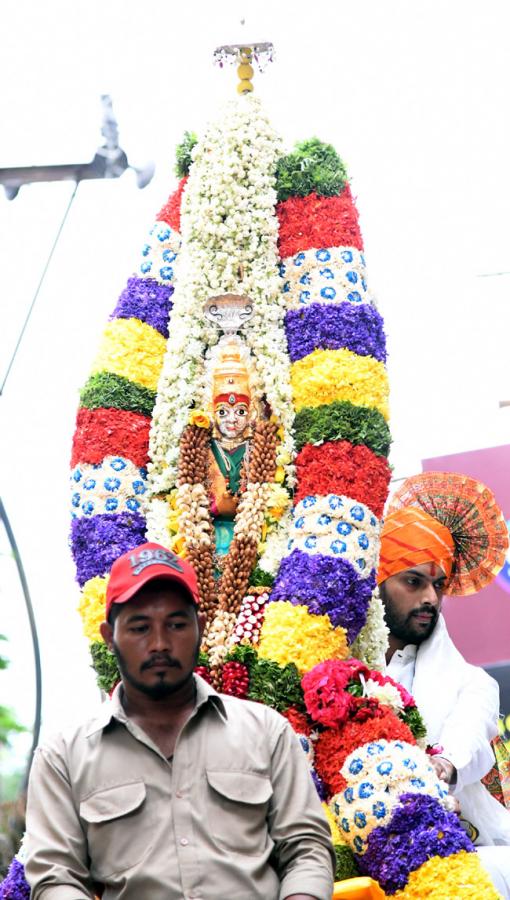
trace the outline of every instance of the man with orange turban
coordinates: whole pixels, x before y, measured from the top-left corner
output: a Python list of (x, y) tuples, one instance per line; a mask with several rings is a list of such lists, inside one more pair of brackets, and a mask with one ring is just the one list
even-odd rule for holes
[(466, 662), (450, 639), (441, 610), (443, 594), (471, 594), (491, 581), (503, 565), (508, 545), (508, 533), (505, 521), (490, 491), (483, 485), (467, 477), (445, 473), (425, 473), (407, 480), (394, 495), (382, 529), (378, 582), (389, 632), (389, 645), (386, 657), (387, 674), (404, 685), (413, 695), (426, 724), (428, 741), (437, 751), (432, 760), (439, 777), (446, 781), (460, 806), (460, 814), (496, 886), (503, 896), (510, 898), (510, 814), (479, 781), (494, 766), (494, 753), (490, 742), (498, 735), (499, 691), (497, 683), (482, 669)]

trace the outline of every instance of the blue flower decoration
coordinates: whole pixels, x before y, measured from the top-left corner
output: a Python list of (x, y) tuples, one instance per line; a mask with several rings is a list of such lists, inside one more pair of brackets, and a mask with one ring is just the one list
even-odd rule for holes
[(369, 782), (362, 782), (359, 786), (359, 798), (366, 798), (370, 797), (373, 793), (374, 789), (373, 785)]
[(363, 812), (357, 811), (354, 815), (354, 821), (357, 827), (362, 828), (366, 828), (366, 816)]
[(94, 512), (94, 506), (93, 502), (89, 501), (87, 501), (82, 504), (82, 509), (83, 513), (87, 516), (92, 515)]
[(393, 768), (393, 763), (388, 760), (380, 763), (377, 767), (377, 771), (382, 775), (387, 775), (391, 772)]
[(110, 465), (113, 470), (117, 472), (121, 471), (126, 468), (126, 461), (120, 457), (116, 457), (111, 460)]
[(329, 250), (323, 248), (316, 251), (316, 259), (320, 261), (321, 262), (328, 262), (331, 258), (331, 254)]
[(362, 302), (362, 298), (359, 292), (357, 291), (351, 291), (347, 296), (348, 300), (354, 303), (358, 303)]
[(376, 517), (372, 516), (370, 518), (370, 525), (372, 526), (376, 526), (377, 523), (375, 518)]
[(381, 801), (376, 801), (372, 806), (372, 812), (375, 818), (379, 819), (383, 818), (386, 814), (386, 808), (385, 804)]
[(328, 280), (333, 280), (334, 278), (334, 272), (329, 268), (322, 268), (320, 271), (320, 276)]
[(78, 467), (73, 473), (73, 478), (75, 482), (79, 482), (80, 481), (82, 477), (82, 473), (80, 469)]
[(331, 543), (331, 550), (336, 554), (342, 554), (346, 552), (347, 546), (345, 542), (340, 540), (336, 540)]
[(384, 745), (375, 741), (368, 744), (366, 748), (368, 754), (372, 756), (381, 753), (384, 749)]
[(366, 264), (364, 255), (361, 251), (360, 255), (360, 259), (363, 266)]
[(305, 519), (302, 515), (295, 520), (295, 528), (300, 529), (304, 528), (305, 520)]
[(283, 288), (283, 292), (286, 293), (290, 292), (291, 287), (290, 286), (290, 282), (288, 281), (284, 284)]
[(354, 505), (356, 506), (351, 507), (350, 512), (352, 518), (359, 522), (363, 521), (365, 513), (363, 507), (358, 505)]
[(118, 490), (121, 484), (120, 479), (110, 477), (105, 479), (104, 484), (105, 489), (112, 492)]
[(364, 843), (360, 836), (356, 835), (353, 841), (354, 849), (355, 847), (356, 852), (361, 854), (361, 853), (363, 849)]
[(332, 510), (336, 510), (343, 507), (343, 502), (340, 496), (336, 495), (330, 495), (328, 499), (329, 506)]
[(301, 284), (306, 285), (310, 284), (311, 280), (310, 276), (308, 272), (305, 272), (301, 277), (299, 280), (300, 285)]
[(299, 739), (302, 747), (305, 752), (308, 752), (310, 748), (310, 745), (308, 740), (306, 736), (302, 735), (299, 735)]
[(356, 563), (361, 572), (362, 571), (366, 568), (366, 563), (365, 559), (361, 558), (360, 558), (356, 560)]
[(367, 283), (364, 277), (362, 277), (361, 280), (361, 285), (364, 291), (366, 292), (367, 288)]
[(312, 550), (316, 548), (317, 541), (317, 537), (314, 535), (309, 535), (305, 540), (304, 545), (307, 549)]
[(410, 780), (411, 785), (415, 788), (421, 789), (425, 787), (425, 783), (423, 779), (416, 777)]
[(351, 270), (346, 273), (347, 278), (350, 283), (355, 284), (358, 282), (358, 276), (356, 272)]
[(146, 487), (143, 481), (139, 480), (135, 480), (132, 485), (136, 495), (144, 494), (146, 490)]
[(282, 278), (284, 276), (286, 271), (286, 267), (284, 263), (282, 262), (280, 262), (278, 268), (279, 274)]
[(336, 290), (332, 287), (323, 287), (320, 292), (321, 297), (327, 300), (334, 300), (336, 296)]
[(173, 251), (169, 249), (165, 249), (162, 254), (162, 259), (167, 263), (171, 263), (175, 261), (177, 257), (177, 254)]
[(347, 803), (352, 803), (354, 799), (354, 792), (352, 787), (347, 787), (344, 792), (344, 798)]
[(337, 532), (342, 535), (345, 536), (349, 535), (352, 531), (352, 525), (346, 522), (341, 521), (337, 525)]
[(349, 765), (349, 772), (352, 774), (358, 774), (363, 768), (363, 761), (358, 757), (354, 757), (356, 758), (352, 759)]
[(319, 516), (318, 520), (318, 524), (322, 526), (322, 525), (326, 525), (330, 524), (332, 520), (330, 516), (324, 513)]
[(350, 831), (350, 827), (347, 818), (343, 817), (341, 820), (341, 826), (343, 831), (347, 833)]
[(303, 507), (305, 508), (309, 508), (315, 505), (317, 501), (315, 496), (313, 495), (309, 495), (303, 499)]
[(109, 497), (108, 499), (107, 497), (105, 504), (105, 508), (107, 512), (114, 512), (118, 507), (118, 499), (114, 497)]
[(301, 266), (305, 259), (305, 254), (304, 252), (300, 252), (294, 257), (293, 262), (295, 266)]
[(170, 266), (163, 266), (160, 270), (160, 277), (164, 280), (171, 280), (173, 277), (173, 268)]
[(301, 291), (299, 299), (301, 303), (306, 303), (310, 298), (310, 292), (308, 291)]
[(149, 273), (152, 267), (152, 262), (144, 262), (140, 267), (140, 271), (144, 274), (145, 274)]
[(72, 506), (75, 507), (79, 507), (80, 505), (81, 495), (78, 493), (74, 493), (72, 496)]
[(411, 771), (412, 771), (416, 770), (417, 766), (416, 762), (409, 758), (407, 758), (403, 760), (403, 765)]
[(361, 533), (358, 538), (358, 542), (359, 546), (364, 550), (367, 550), (370, 544), (368, 537), (365, 533)]
[(83, 486), (83, 488), (87, 490), (91, 490), (95, 488), (96, 486), (96, 480), (92, 478), (88, 478), (84, 481)]
[(138, 510), (140, 506), (140, 502), (134, 498), (129, 498), (126, 504), (126, 505), (129, 510), (135, 512)]
[(169, 239), (172, 233), (171, 228), (167, 227), (163, 227), (158, 230), (157, 235), (157, 239), (162, 243)]
[(149, 244), (145, 244), (142, 250), (142, 256), (146, 257), (149, 255), (151, 248)]
[(349, 263), (353, 261), (353, 254), (350, 250), (345, 250), (340, 253), (341, 257), (344, 262)]

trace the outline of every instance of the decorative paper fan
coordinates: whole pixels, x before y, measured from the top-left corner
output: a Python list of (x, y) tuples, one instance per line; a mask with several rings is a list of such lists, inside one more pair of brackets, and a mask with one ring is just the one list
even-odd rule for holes
[(408, 478), (392, 498), (389, 512), (408, 506), (420, 507), (449, 529), (455, 544), (455, 556), (452, 575), (445, 593), (452, 595), (465, 595), (474, 593), (486, 586), (494, 579), (504, 564), (509, 541), (506, 522), (491, 490), (482, 483), (468, 476), (455, 473), (427, 472)]

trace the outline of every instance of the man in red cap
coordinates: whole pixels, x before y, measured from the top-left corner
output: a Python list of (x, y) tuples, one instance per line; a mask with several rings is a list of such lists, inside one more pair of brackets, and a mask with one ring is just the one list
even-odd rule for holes
[[(441, 473), (427, 473), (404, 482), (394, 500), (382, 528), (378, 584), (389, 632), (389, 644), (386, 658), (388, 675), (401, 683), (413, 696), (426, 724), (428, 741), (438, 752), (432, 759), (439, 777), (447, 782), (484, 863), (501, 895), (510, 899), (510, 813), (491, 796), (480, 780), (493, 766), (495, 756), (490, 742), (498, 735), (499, 691), (497, 683), (482, 669), (466, 662), (449, 637), (441, 610), (443, 594), (472, 592), (470, 582), (474, 577), (475, 550), (471, 556), (472, 570), (463, 574), (454, 525), (447, 528), (449, 491), (455, 498), (455, 523), (459, 520), (462, 507), (459, 496), (467, 480), (465, 476), (448, 475), (448, 492), (441, 494)], [(484, 541), (482, 523), (480, 518), (476, 523), (478, 544), (487, 559), (492, 553), (489, 536)], [(502, 561), (507, 545), (506, 526), (497, 506), (494, 511), (497, 526), (501, 525)], [(499, 569), (493, 560), (490, 567), (493, 577)], [(487, 490), (483, 485), (476, 485), (476, 491)], [(469, 536), (463, 533), (464, 549)]]
[(334, 855), (329, 830), (300, 744), (287, 721), (267, 706), (218, 694), (194, 672), (204, 627), (195, 572), (187, 562), (157, 544), (147, 543), (122, 556), (113, 564), (107, 590), (106, 617), (100, 632), (119, 663), (121, 682), (93, 720), (38, 749), (32, 769), (28, 796), (26, 872), (34, 900), (90, 900), (97, 892), (109, 900), (218, 900), (225, 897), (234, 900), (328, 900), (332, 896)]

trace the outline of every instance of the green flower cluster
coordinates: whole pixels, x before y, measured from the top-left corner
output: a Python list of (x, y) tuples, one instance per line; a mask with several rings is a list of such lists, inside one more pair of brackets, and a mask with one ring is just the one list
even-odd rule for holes
[(345, 165), (332, 145), (324, 143), (315, 138), (295, 144), (295, 150), (278, 161), (276, 172), (277, 201), (283, 201), (295, 196), (304, 197), (313, 192), (321, 196), (331, 196), (338, 195), (343, 189), (347, 181), (347, 173)]
[(360, 873), (353, 854), (349, 847), (345, 845), (335, 845), (334, 850), (336, 858), (335, 881), (340, 881), (352, 878), (358, 877)]
[(197, 135), (193, 132), (185, 131), (183, 139), (176, 147), (176, 158), (175, 171), (178, 177), (181, 178), (188, 175), (192, 162), (192, 152), (198, 141)]
[(364, 444), (377, 455), (388, 456), (391, 440), (389, 428), (383, 416), (377, 409), (356, 405), (346, 401), (335, 401), (329, 404), (325, 404), (314, 407), (304, 407), (296, 413), (294, 424), (294, 435), (298, 452), (306, 444), (345, 440), (354, 445)]
[(256, 566), (253, 571), (250, 577), (249, 582), (249, 586), (261, 586), (271, 588), (274, 582), (274, 576), (260, 568), (261, 567)]
[(92, 409), (100, 408), (125, 410), (151, 416), (156, 398), (155, 392), (124, 377), (108, 372), (100, 372), (90, 376), (80, 394), (80, 406)]
[(106, 693), (109, 693), (120, 679), (120, 675), (114, 654), (107, 648), (106, 644), (101, 641), (91, 642), (90, 649), (92, 660), (92, 665), (96, 673), (98, 686)]
[(291, 663), (282, 667), (273, 661), (259, 658), (255, 650), (250, 645), (238, 645), (227, 655), (226, 660), (234, 660), (242, 663), (248, 668), (249, 676), (249, 684), (248, 699), (261, 702), (280, 712), (286, 711), (291, 705), (301, 711), (305, 711), (300, 675), (295, 665)]
[(402, 720), (410, 729), (415, 739), (419, 739), (425, 737), (427, 733), (426, 727), (422, 717), (417, 707), (407, 707), (400, 716)]

